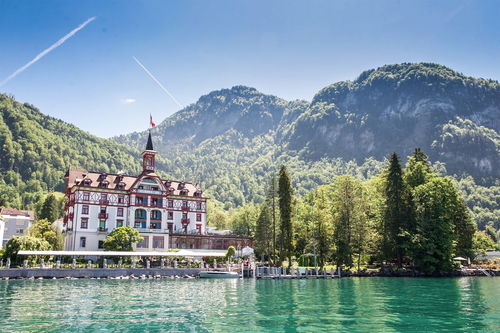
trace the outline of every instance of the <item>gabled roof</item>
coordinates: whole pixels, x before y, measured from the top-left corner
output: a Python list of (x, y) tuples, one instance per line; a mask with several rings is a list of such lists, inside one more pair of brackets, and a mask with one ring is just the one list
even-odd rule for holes
[[(171, 195), (176, 195), (180, 196), (182, 190), (187, 191), (186, 197), (194, 197), (196, 192), (200, 194), (201, 190), (197, 184), (185, 182), (162, 179), (154, 173), (142, 174), (138, 176), (134, 176), (114, 174), (107, 174), (96, 172), (91, 172), (84, 170), (70, 169), (67, 173), (67, 188), (71, 188), (74, 186), (79, 186), (83, 185), (83, 180), (90, 180), (90, 186), (84, 186), (90, 188), (98, 188), (100, 183), (104, 182), (108, 182), (108, 189), (117, 189), (118, 184), (124, 185), (123, 190), (130, 191), (139, 180), (146, 177), (157, 178), (167, 190), (172, 189)], [(178, 185), (183, 184), (183, 187)]]
[(28, 210), (19, 210), (11, 208), (3, 208), (0, 210), (0, 214), (3, 215), (9, 215), (18, 216), (29, 217), (30, 219), (34, 219), (34, 211)]

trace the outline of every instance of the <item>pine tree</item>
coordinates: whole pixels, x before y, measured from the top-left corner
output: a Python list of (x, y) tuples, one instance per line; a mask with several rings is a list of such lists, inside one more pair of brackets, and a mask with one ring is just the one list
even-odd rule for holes
[(279, 214), (278, 209), (279, 209), (278, 204), (278, 190), (277, 177), (273, 176), (270, 180), (268, 188), (268, 192), (265, 203), (269, 208), (270, 215), (271, 219), (271, 226), (270, 224), (271, 229), (272, 243), (271, 254), (272, 260), (275, 261), (278, 247), (277, 248), (277, 243), (278, 229), (277, 229), (279, 222), (278, 218)]
[(292, 202), (293, 190), (291, 186), (291, 181), (285, 166), (282, 166), (279, 175), (278, 193), (279, 195), (279, 204), (281, 221), (280, 226), (280, 260), (282, 261), (288, 257), (289, 267), (291, 267), (291, 260), (293, 249), (293, 236), (294, 234), (292, 216)]
[(46, 219), (50, 222), (54, 222), (59, 216), (59, 208), (60, 210), (59, 204), (54, 194), (49, 194), (46, 198), (42, 206), (42, 208), (40, 214), (39, 219)]
[(259, 216), (256, 223), (256, 227), (254, 243), (255, 250), (263, 257), (271, 258), (273, 242), (272, 218), (270, 213), (270, 209), (268, 205), (264, 203), (261, 208)]
[(383, 236), (383, 250), (385, 259), (397, 258), (398, 266), (402, 266), (404, 256), (408, 253), (411, 246), (411, 235), (415, 225), (414, 220), (414, 210), (411, 197), (403, 179), (403, 174), (397, 154), (393, 153), (390, 157), (389, 162), (389, 166), (386, 172), (385, 201)]

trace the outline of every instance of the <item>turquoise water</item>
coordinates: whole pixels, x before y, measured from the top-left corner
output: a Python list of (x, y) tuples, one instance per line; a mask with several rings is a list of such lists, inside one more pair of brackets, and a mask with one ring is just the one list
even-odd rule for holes
[(348, 278), (337, 280), (148, 280), (68, 280), (0, 281), (0, 332), (331, 332), (335, 331), (386, 332), (396, 331), (415, 332), (472, 331), (500, 332), (500, 278), (486, 278), (448, 278), (436, 279), (394, 278)]

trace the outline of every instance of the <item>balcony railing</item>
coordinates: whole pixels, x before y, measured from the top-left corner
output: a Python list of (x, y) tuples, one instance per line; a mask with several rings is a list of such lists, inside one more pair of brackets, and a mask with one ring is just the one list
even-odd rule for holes
[(188, 218), (182, 218), (181, 221), (182, 224), (189, 224), (190, 223), (190, 219)]
[(160, 217), (153, 217), (153, 216), (149, 219), (152, 221), (160, 221), (163, 219)]
[(107, 232), (108, 230), (108, 228), (104, 227), (98, 227), (97, 230), (97, 232)]
[(137, 206), (144, 207), (148, 207), (148, 203), (146, 202), (138, 202), (136, 201), (135, 205)]
[(188, 206), (182, 206), (182, 211), (186, 211), (189, 212), (190, 211), (190, 207)]
[(98, 213), (98, 218), (101, 219), (107, 219), (108, 217), (108, 213)]
[(141, 233), (168, 233), (168, 230), (159, 229), (143, 228), (134, 228), (137, 230)]
[(151, 203), (150, 207), (152, 207), (155, 208), (153, 207), (161, 208), (163, 207), (163, 203), (158, 203), (152, 202), (154, 203)]
[(103, 199), (99, 200), (99, 204), (102, 205), (108, 205), (109, 204), (109, 200), (101, 200)]

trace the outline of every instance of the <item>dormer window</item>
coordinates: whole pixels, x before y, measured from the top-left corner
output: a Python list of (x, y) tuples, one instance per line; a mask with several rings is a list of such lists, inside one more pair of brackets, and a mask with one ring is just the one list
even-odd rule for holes
[(185, 184), (186, 183), (182, 182), (178, 184), (178, 189), (180, 190), (184, 189), (185, 185)]
[(83, 186), (91, 186), (92, 180), (88, 178), (87, 178), (83, 180)]
[(117, 184), (116, 189), (122, 190), (125, 189), (125, 183), (123, 182), (121, 182)]
[(109, 181), (105, 180), (103, 181), (101, 181), (98, 186), (100, 188), (107, 188), (109, 184)]
[(202, 191), (201, 190), (197, 190), (194, 194), (195, 197), (201, 197), (202, 195)]
[(171, 181), (166, 181), (165, 183), (165, 187), (168, 188), (171, 186)]
[(98, 181), (104, 181), (102, 180), (106, 179), (107, 175), (106, 173), (102, 173), (98, 178)]
[(180, 195), (187, 195), (189, 191), (187, 190), (189, 189), (183, 189), (180, 191)]

